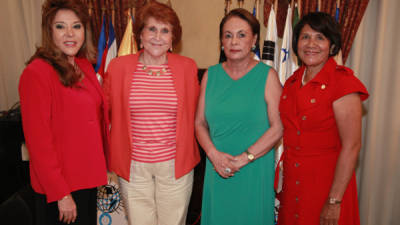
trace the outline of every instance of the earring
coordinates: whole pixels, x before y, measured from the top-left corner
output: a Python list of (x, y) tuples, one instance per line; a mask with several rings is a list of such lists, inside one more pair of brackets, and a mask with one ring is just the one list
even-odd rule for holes
[(256, 48), (256, 46), (254, 44), (251, 49), (253, 52)]
[(223, 47), (222, 45), (221, 50), (224, 51), (224, 46)]
[(173, 50), (172, 45), (169, 49), (170, 52), (174, 51)]
[(335, 45), (332, 45), (329, 52), (331, 56), (332, 54), (333, 56), (334, 48), (335, 50)]

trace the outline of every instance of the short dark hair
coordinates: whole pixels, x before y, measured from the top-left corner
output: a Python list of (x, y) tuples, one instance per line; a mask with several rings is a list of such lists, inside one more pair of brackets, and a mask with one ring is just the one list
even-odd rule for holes
[(227, 20), (233, 17), (237, 17), (247, 22), (251, 28), (253, 35), (257, 34), (257, 38), (256, 45), (260, 44), (259, 43), (260, 37), (260, 24), (258, 20), (248, 11), (242, 8), (236, 8), (238, 9), (234, 9), (231, 11), (221, 20), (219, 30), (219, 35), (220, 43), (222, 43), (223, 31), (223, 27)]
[(182, 34), (182, 28), (178, 17), (176, 13), (172, 8), (165, 4), (154, 1), (148, 3), (139, 9), (136, 14), (136, 20), (134, 26), (134, 32), (136, 40), (138, 45), (140, 45), (140, 35), (144, 27), (146, 22), (149, 18), (153, 18), (158, 21), (164, 23), (172, 25), (172, 45), (175, 46), (180, 42)]
[(298, 56), (297, 50), (297, 46), (301, 30), (302, 30), (305, 25), (309, 25), (312, 29), (323, 34), (327, 38), (329, 39), (330, 43), (330, 47), (334, 46), (331, 52), (329, 52), (329, 56), (333, 56), (337, 55), (341, 48), (341, 35), (340, 28), (337, 22), (333, 19), (331, 15), (323, 12), (312, 12), (302, 17), (298, 24), (294, 27), (292, 43), (292, 47), (295, 54)]

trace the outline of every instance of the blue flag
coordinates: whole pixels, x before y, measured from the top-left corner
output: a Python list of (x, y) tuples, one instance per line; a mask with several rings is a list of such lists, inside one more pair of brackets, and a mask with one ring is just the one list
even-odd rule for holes
[(106, 27), (106, 20), (104, 16), (103, 15), (103, 19), (102, 26), (100, 34), (98, 43), (98, 47), (97, 62), (95, 68), (95, 72), (99, 72), (98, 71), (100, 67), (102, 62), (102, 59), (104, 51), (105, 50), (107, 45), (106, 41), (106, 35), (105, 31)]

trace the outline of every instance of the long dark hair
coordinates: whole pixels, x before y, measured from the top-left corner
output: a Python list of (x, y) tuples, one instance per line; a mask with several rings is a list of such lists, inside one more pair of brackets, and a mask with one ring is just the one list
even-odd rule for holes
[(28, 64), (37, 58), (43, 59), (53, 66), (58, 73), (61, 82), (64, 86), (71, 87), (80, 79), (80, 75), (76, 73), (74, 67), (68, 62), (67, 57), (55, 44), (52, 37), (52, 23), (58, 11), (62, 9), (70, 10), (74, 12), (83, 24), (85, 29), (85, 40), (81, 48), (77, 54), (78, 57), (86, 57), (89, 61), (94, 62), (96, 55), (96, 51), (92, 43), (92, 37), (90, 29), (90, 21), (87, 8), (85, 4), (83, 4), (81, 0), (47, 0), (42, 7), (42, 42), (40, 47), (38, 47), (34, 55), (29, 59)]

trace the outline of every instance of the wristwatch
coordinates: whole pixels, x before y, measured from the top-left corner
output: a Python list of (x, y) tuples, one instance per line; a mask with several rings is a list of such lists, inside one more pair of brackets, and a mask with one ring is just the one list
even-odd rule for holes
[(253, 162), (255, 158), (255, 156), (247, 150), (245, 152), (247, 155), (248, 160), (251, 162)]
[(335, 198), (329, 197), (328, 200), (328, 204), (332, 205), (339, 204), (343, 201), (341, 201)]

